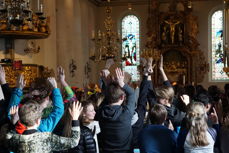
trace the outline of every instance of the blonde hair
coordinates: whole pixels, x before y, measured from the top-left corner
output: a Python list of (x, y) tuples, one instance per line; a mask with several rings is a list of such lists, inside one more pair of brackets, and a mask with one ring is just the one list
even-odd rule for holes
[(189, 105), (189, 107), (187, 113), (188, 124), (190, 136), (190, 141), (191, 145), (195, 147), (200, 146), (207, 146), (209, 143), (207, 137), (206, 132), (208, 128), (207, 122), (207, 118), (205, 108), (203, 104), (198, 102), (194, 102)]
[(156, 96), (160, 98), (167, 99), (169, 100), (169, 103), (172, 103), (174, 95), (174, 91), (172, 87), (164, 86), (160, 86), (162, 87), (156, 88)]

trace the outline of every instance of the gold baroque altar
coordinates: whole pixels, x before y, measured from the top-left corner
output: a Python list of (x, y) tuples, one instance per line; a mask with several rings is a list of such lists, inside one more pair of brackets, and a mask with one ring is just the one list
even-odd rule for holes
[(12, 66), (12, 64), (3, 64), (2, 67), (3, 65), (6, 75), (6, 80), (8, 84), (9, 82), (10, 87), (15, 87), (16, 85), (16, 81), (19, 74), (23, 74), (26, 83), (26, 87), (29, 87), (34, 80), (39, 77), (48, 78), (46, 77), (54, 76), (54, 71), (39, 65), (33, 64), (23, 64), (20, 69), (18, 69)]
[[(150, 14), (147, 23), (147, 28), (148, 30), (147, 35), (148, 37), (146, 47), (154, 49), (164, 56), (164, 68), (166, 73), (168, 77), (171, 82), (176, 82), (181, 84), (194, 83), (196, 84), (203, 81), (204, 76), (209, 69), (209, 65), (207, 62), (203, 53), (199, 48), (199, 44), (197, 40), (198, 28), (198, 21), (197, 17), (192, 14), (192, 7), (190, 7), (186, 1), (179, 2), (179, 8), (178, 6), (178, 2), (174, 0), (170, 3), (168, 12), (161, 12), (159, 9), (161, 4), (156, 0), (151, 0), (150, 9)], [(155, 69), (155, 75), (153, 76), (153, 80), (155, 84), (159, 84), (160, 76), (157, 69)]]

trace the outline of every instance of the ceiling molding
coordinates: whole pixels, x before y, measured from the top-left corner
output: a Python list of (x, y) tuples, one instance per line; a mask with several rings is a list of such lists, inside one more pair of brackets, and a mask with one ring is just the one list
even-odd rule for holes
[[(110, 5), (113, 6), (121, 6), (128, 5), (128, 3), (131, 3), (133, 5), (147, 5), (149, 2), (149, 0), (111, 0)], [(88, 0), (97, 6), (104, 7), (102, 6), (107, 6), (107, 2), (108, 4), (107, 0)], [(162, 3), (167, 3), (171, 1), (172, 0), (158, 0)], [(194, 1), (223, 1), (221, 0), (191, 0)], [(179, 1), (185, 1), (183, 0), (176, 0)]]

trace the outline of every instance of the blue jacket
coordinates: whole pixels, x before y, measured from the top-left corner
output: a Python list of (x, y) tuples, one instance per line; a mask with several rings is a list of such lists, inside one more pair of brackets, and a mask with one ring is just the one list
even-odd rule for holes
[[(40, 126), (38, 127), (38, 131), (43, 132), (52, 132), (57, 124), (61, 118), (64, 112), (64, 106), (62, 96), (60, 91), (59, 88), (54, 88), (52, 92), (53, 105), (53, 109), (52, 111), (47, 118), (41, 120)], [(23, 91), (19, 88), (15, 88), (12, 93), (12, 94), (8, 108), (8, 110), (6, 111), (10, 112), (9, 111), (12, 106), (19, 105), (21, 100), (21, 98), (23, 95)], [(10, 117), (10, 116), (8, 112), (8, 117)]]

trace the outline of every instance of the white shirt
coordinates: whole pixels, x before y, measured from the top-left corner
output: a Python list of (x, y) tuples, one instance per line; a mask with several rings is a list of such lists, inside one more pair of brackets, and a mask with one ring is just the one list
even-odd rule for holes
[(185, 141), (184, 145), (184, 149), (185, 153), (213, 153), (214, 148), (214, 144), (215, 142), (212, 137), (208, 131), (206, 131), (207, 139), (209, 143), (210, 144), (206, 146), (194, 147), (192, 146), (190, 142), (190, 133), (188, 133), (188, 134)]

